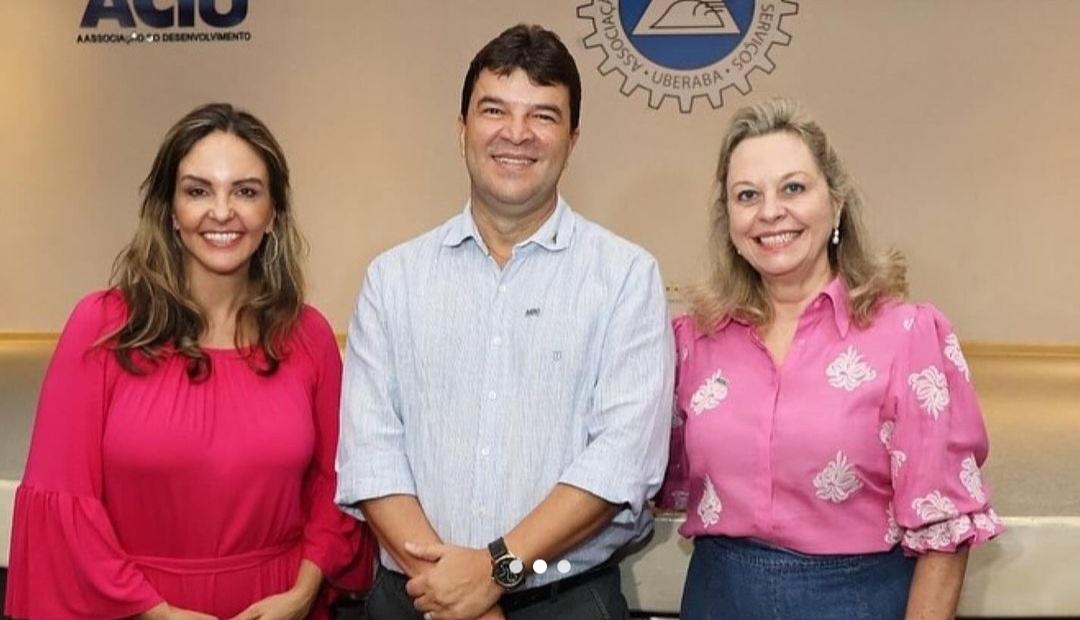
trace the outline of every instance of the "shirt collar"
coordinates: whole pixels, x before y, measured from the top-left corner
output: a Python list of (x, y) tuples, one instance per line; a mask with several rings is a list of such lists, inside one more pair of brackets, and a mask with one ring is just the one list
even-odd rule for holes
[(452, 219), (450, 222), (443, 240), (443, 245), (449, 247), (454, 247), (460, 245), (467, 239), (472, 238), (476, 239), (482, 244), (482, 239), (478, 233), (471, 212), (471, 201), (467, 201), (461, 214), (457, 217)]
[(850, 330), (851, 322), (851, 314), (848, 289), (842, 277), (838, 276), (832, 280), (818, 296), (817, 300), (823, 302), (827, 299), (832, 309), (832, 313), (840, 338), (845, 338)]
[[(842, 277), (837, 276), (822, 290), (811, 304), (807, 311), (813, 311), (825, 303), (830, 304), (834, 321), (841, 338), (845, 338), (850, 330), (851, 318), (848, 289)], [(746, 322), (727, 314), (718, 324), (715, 331), (720, 332), (733, 321), (746, 326)]]
[[(515, 248), (523, 247), (534, 243), (550, 251), (559, 251), (568, 247), (574, 230), (574, 221), (573, 212), (563, 198), (559, 194), (555, 210), (534, 234), (527, 239), (516, 244)], [(465, 206), (460, 216), (452, 221), (443, 239), (443, 246), (457, 247), (470, 237), (486, 251), (486, 247), (477, 229), (471, 210), (471, 200)]]

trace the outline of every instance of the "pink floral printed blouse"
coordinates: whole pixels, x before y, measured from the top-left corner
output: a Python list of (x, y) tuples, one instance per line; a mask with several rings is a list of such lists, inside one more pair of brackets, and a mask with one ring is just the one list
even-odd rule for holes
[(687, 509), (687, 520), (679, 532), (686, 537), (717, 535), (752, 538), (810, 555), (882, 552), (901, 544), (908, 554), (955, 550), (962, 542), (974, 546), (1004, 531), (1002, 522), (990, 507), (988, 490), (978, 469), (987, 457), (988, 439), (966, 362), (948, 320), (932, 306), (891, 302), (884, 305), (866, 330), (852, 323), (846, 286), (837, 278), (803, 312), (788, 356), (778, 368), (752, 326), (735, 320), (726, 321), (711, 337), (700, 332), (688, 316), (674, 320), (678, 362), (670, 465), (657, 502), (663, 507)]

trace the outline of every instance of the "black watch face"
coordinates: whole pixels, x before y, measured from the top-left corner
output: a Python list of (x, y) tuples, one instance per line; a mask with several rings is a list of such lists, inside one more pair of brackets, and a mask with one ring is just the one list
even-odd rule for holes
[(507, 589), (515, 587), (521, 583), (524, 578), (524, 566), (521, 560), (513, 557), (503, 557), (494, 564), (493, 571), (493, 577), (497, 584)]

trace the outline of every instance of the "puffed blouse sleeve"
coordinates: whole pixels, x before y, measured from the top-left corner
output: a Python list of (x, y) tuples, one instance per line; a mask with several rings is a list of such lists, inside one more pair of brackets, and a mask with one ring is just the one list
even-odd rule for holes
[(329, 583), (346, 590), (359, 591), (368, 589), (373, 581), (375, 540), (368, 527), (342, 512), (334, 502), (337, 478), (334, 462), (337, 448), (342, 367), (340, 352), (332, 330), (324, 318), (313, 309), (308, 308), (303, 319), (316, 368), (316, 381), (313, 398), (313, 409), (316, 437), (315, 451), (304, 480), (304, 503), (307, 519), (304, 530), (304, 557), (315, 563)]
[(111, 351), (95, 344), (107, 328), (117, 325), (123, 316), (122, 301), (116, 292), (96, 293), (80, 301), (68, 320), (46, 372), (38, 404), (25, 474), (15, 496), (6, 598), (6, 613), (12, 617), (55, 620), (74, 619), (100, 620), (138, 615), (163, 601), (122, 548), (103, 503), (102, 441), (111, 381), (121, 369), (110, 359)]
[(675, 395), (672, 415), (669, 457), (664, 480), (656, 499), (657, 507), (668, 510), (685, 511), (689, 496), (689, 467), (685, 447), (685, 431), (686, 413), (680, 405), (679, 392), (680, 376), (684, 374), (684, 368), (691, 360), (691, 346), (695, 338), (694, 326), (691, 317), (683, 315), (674, 319), (673, 326), (676, 351), (676, 365), (674, 389)]
[(1005, 528), (990, 506), (990, 491), (982, 479), (980, 469), (988, 455), (988, 438), (968, 367), (955, 334), (948, 320), (932, 306), (914, 306), (903, 322), (908, 336), (895, 361), (882, 436), (890, 453), (894, 495), (892, 505), (893, 528), (907, 554), (919, 555), (928, 551), (953, 552), (962, 544), (974, 546), (990, 540)]

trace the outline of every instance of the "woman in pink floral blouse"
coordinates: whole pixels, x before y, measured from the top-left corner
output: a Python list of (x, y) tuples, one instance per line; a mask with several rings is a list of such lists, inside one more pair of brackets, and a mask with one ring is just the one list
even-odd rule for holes
[(967, 365), (949, 321), (934, 306), (903, 303), (907, 288), (901, 256), (870, 254), (860, 220), (861, 200), (821, 128), (792, 101), (776, 100), (739, 110), (724, 138), (717, 171), (718, 193), (712, 212), (713, 271), (709, 283), (690, 296), (692, 315), (675, 320), (678, 366), (671, 463), (659, 503), (688, 510), (681, 533), (696, 540), (683, 597), (682, 618), (844, 618), (949, 618), (955, 613), (969, 549), (1003, 531), (979, 472), (989, 445)]

